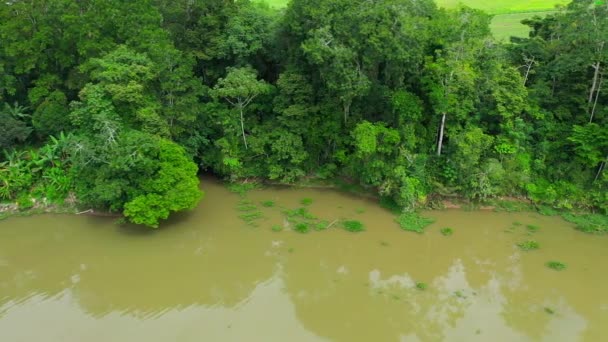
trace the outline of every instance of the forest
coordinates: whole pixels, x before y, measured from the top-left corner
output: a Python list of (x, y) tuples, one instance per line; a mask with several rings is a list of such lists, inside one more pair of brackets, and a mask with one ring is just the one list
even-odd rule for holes
[(608, 1), (576, 0), (549, 16), (524, 20), (532, 30), (529, 37), (500, 42), (490, 32), (491, 15), (462, 5), (452, 9), (440, 8), (431, 0), (292, 0), (282, 10), (248, 0), (4, 0), (0, 6), (0, 202), (15, 203), (24, 210), (40, 203), (61, 205), (66, 203), (118, 213), (131, 222), (156, 227), (172, 213), (194, 208), (203, 197), (197, 175), (208, 171), (229, 182), (256, 181), (295, 184), (303, 180), (345, 180), (375, 192), (380, 198), (407, 213), (432, 205), (444, 197), (479, 202), (497, 198), (526, 199), (539, 206), (560, 210), (584, 210), (608, 215)]

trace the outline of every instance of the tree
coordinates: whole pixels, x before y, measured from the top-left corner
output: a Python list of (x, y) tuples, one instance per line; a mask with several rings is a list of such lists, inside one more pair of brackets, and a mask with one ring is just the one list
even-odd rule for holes
[(239, 112), (242, 137), (246, 149), (248, 149), (247, 139), (245, 134), (244, 111), (251, 102), (258, 96), (269, 92), (271, 88), (266, 82), (257, 79), (257, 72), (250, 67), (245, 67), (241, 68), (229, 68), (227, 77), (219, 79), (212, 92), (213, 96), (224, 99)]

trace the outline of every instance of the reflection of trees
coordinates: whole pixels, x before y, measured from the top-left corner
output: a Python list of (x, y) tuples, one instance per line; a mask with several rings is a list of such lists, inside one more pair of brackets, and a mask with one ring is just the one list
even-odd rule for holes
[[(267, 237), (253, 230), (236, 228), (243, 225), (234, 215), (232, 197), (226, 201), (206, 202), (205, 207), (194, 213), (186, 220), (178, 220), (170, 228), (148, 233), (139, 233), (114, 226), (111, 220), (85, 217), (39, 216), (10, 220), (6, 224), (24, 226), (17, 229), (11, 227), (0, 234), (19, 234), (10, 238), (10, 243), (2, 244), (0, 258), (6, 266), (0, 266), (0, 307), (9, 301), (21, 301), (33, 294), (53, 296), (69, 288), (83, 309), (94, 316), (104, 315), (112, 311), (127, 311), (144, 316), (173, 308), (180, 308), (193, 305), (232, 306), (247, 298), (258, 283), (269, 278), (273, 274), (274, 259), (263, 255), (270, 247)], [(228, 241), (247, 241), (233, 247)]]

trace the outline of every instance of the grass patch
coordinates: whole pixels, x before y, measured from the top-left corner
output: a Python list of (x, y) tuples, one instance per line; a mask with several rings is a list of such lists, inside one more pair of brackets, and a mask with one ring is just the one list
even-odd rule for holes
[(550, 261), (546, 263), (546, 265), (547, 267), (557, 271), (561, 271), (566, 269), (567, 267), (567, 265), (561, 262), (557, 261)]
[(313, 203), (313, 199), (309, 198), (304, 198), (300, 200), (300, 204), (305, 205), (303, 206), (308, 206), (312, 204)]
[(442, 228), (440, 231), (442, 235), (447, 236), (451, 236), (453, 233), (453, 229), (451, 228), (445, 227), (447, 228)]
[(317, 217), (310, 213), (307, 208), (303, 207), (284, 211), (282, 212), (287, 216), (292, 218), (296, 217), (300, 217), (306, 219), (313, 220), (317, 218)]
[(535, 250), (540, 248), (540, 244), (536, 241), (532, 240), (528, 240), (517, 244), (517, 245), (520, 249), (524, 251), (528, 251)]
[(494, 203), (495, 207), (495, 211), (500, 212), (517, 212), (530, 211), (531, 209), (531, 205), (527, 203), (518, 201), (506, 201), (502, 200), (504, 201), (497, 201)]
[(402, 213), (396, 220), (397, 222), (403, 230), (416, 232), (421, 234), (427, 226), (434, 223), (434, 219), (422, 217), (417, 213), (411, 212), (409, 213)]
[(577, 215), (569, 213), (565, 213), (561, 216), (567, 221), (575, 224), (577, 229), (586, 233), (599, 234), (604, 234), (608, 233), (608, 216), (604, 215), (596, 214), (589, 214)]
[(559, 215), (559, 211), (549, 206), (546, 206), (544, 205), (537, 208), (538, 213), (544, 216), (555, 216)]
[(365, 230), (365, 228), (363, 224), (359, 221), (355, 220), (348, 220), (342, 222), (342, 227), (346, 230), (352, 232), (360, 232)]

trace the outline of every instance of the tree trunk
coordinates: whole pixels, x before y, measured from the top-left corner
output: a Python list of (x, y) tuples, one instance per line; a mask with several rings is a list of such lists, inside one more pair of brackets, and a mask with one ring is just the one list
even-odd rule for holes
[(598, 180), (602, 173), (605, 167), (607, 162), (608, 162), (608, 155), (607, 155), (605, 160), (601, 163), (595, 178), (594, 181), (594, 182)]
[(248, 149), (248, 146), (245, 133), (244, 130), (244, 122), (243, 113), (243, 109), (241, 106), (240, 111), (240, 118), (242, 134), (243, 139), (245, 146), (246, 149)]
[(349, 100), (345, 101), (343, 106), (344, 114), (344, 124), (346, 125), (350, 110), (350, 105), (351, 107), (352, 100)]
[(440, 156), (442, 151), (442, 146), (444, 134), (445, 123), (446, 117), (446, 113), (443, 113), (442, 116), (441, 124), (440, 128), (438, 144), (437, 155)]
[(598, 84), (594, 102), (591, 111), (589, 123), (591, 123), (593, 119), (594, 115), (597, 105), (598, 99), (600, 95), (602, 85), (603, 81), (603, 75), (600, 75), (600, 79)]
[(597, 62), (591, 66), (595, 69), (592, 83), (592, 87), (591, 87), (588, 99), (588, 107), (590, 111), (596, 89), (598, 81), (600, 70), (600, 62)]
[(533, 59), (525, 58), (527, 70), (526, 71), (524, 80), (523, 85), (526, 86), (529, 75), (533, 65), (534, 65), (535, 59), (534, 55), (532, 58)]

